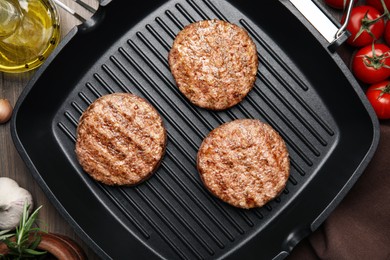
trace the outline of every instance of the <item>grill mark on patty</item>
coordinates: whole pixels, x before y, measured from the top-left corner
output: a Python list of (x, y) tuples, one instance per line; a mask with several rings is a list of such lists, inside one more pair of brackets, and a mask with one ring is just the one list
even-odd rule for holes
[[(119, 110), (111, 101), (105, 101), (109, 108), (111, 108), (113, 112), (114, 117), (123, 122), (130, 123), (131, 123), (132, 128), (130, 128), (142, 134), (141, 135), (142, 137), (150, 139), (150, 142), (154, 144), (158, 144), (158, 143), (154, 137), (149, 134), (151, 132), (150, 128), (154, 127), (151, 125), (147, 125), (143, 127), (139, 126), (134, 120), (134, 117), (128, 114), (124, 111), (123, 110)], [(156, 120), (160, 121), (160, 119), (158, 118), (150, 118), (148, 119)], [(142, 116), (145, 117), (144, 113)]]
[[(103, 154), (101, 154), (101, 151), (97, 149), (96, 150), (84, 151), (88, 156), (88, 159), (92, 160), (94, 162), (98, 164), (95, 164), (99, 166), (99, 167), (104, 169), (105, 175), (110, 172), (110, 164), (109, 166), (106, 162), (106, 156)], [(90, 167), (89, 163), (85, 166), (89, 169)], [(94, 172), (92, 171), (91, 173), (93, 174)]]
[(155, 109), (143, 99), (132, 94), (120, 93), (106, 95), (100, 98), (89, 106), (80, 118), (77, 131), (76, 153), (80, 163), (86, 172), (90, 174), (93, 178), (109, 185), (135, 185), (149, 177), (158, 166), (163, 155), (166, 143), (166, 134), (162, 120)]
[[(130, 153), (136, 157), (134, 161), (133, 158), (128, 156), (128, 149), (119, 143), (107, 136), (105, 132), (100, 132), (95, 126), (91, 126), (93, 130), (90, 134), (90, 136), (93, 140), (88, 139), (87, 137), (86, 141), (95, 141), (100, 147), (100, 149), (95, 149), (93, 142), (89, 143), (91, 148), (101, 156), (106, 157), (111, 157), (104, 163), (111, 166), (113, 161), (119, 161), (123, 162), (123, 166), (124, 165), (132, 166), (127, 168), (134, 168), (138, 170), (135, 171), (136, 175), (141, 177), (142, 169), (138, 166), (141, 164), (135, 163), (140, 161), (140, 157), (137, 157), (137, 153)], [(106, 151), (106, 153), (99, 152), (99, 150)]]
[(252, 88), (256, 79), (258, 64), (258, 60), (256, 46), (253, 41), (245, 30), (238, 26), (224, 21), (214, 19), (196, 22), (186, 26), (183, 30), (178, 33), (169, 54), (168, 60), (170, 68), (179, 90), (194, 104), (204, 108), (215, 110), (220, 110), (228, 108), (240, 102), (248, 93)]
[[(114, 172), (118, 173), (118, 169), (112, 169), (113, 166), (116, 166), (111, 162), (122, 162), (122, 166), (120, 169), (120, 174), (134, 173), (137, 178), (141, 178), (142, 168), (139, 167), (139, 164), (135, 163), (137, 161), (132, 157), (130, 157), (114, 147), (116, 146), (110, 141), (105, 141), (104, 133), (102, 139), (98, 131), (92, 131), (83, 141), (89, 149), (84, 151), (90, 155), (89, 159), (93, 158), (99, 161), (103, 165), (109, 168), (110, 172)], [(118, 158), (118, 154), (122, 154), (126, 158)], [(129, 169), (136, 169), (136, 171), (129, 171)]]
[[(143, 176), (141, 174), (143, 170), (136, 167), (139, 165), (131, 163), (122, 164), (122, 167), (118, 167), (118, 165), (114, 165), (111, 163), (113, 160), (113, 156), (107, 151), (106, 147), (101, 145), (102, 144), (98, 142), (99, 148), (95, 146), (91, 146), (88, 151), (84, 151), (89, 155), (89, 159), (91, 159), (98, 162), (98, 166), (103, 168), (107, 170), (108, 174), (104, 174), (105, 177), (109, 176), (112, 172), (116, 172), (116, 178), (125, 179), (131, 178), (131, 180), (136, 181), (140, 180)], [(93, 169), (89, 172), (96, 177), (96, 176), (93, 171), (97, 169)], [(89, 169), (89, 165), (86, 167)], [(131, 170), (135, 168), (137, 170)], [(129, 158), (127, 161), (132, 158)]]
[(86, 142), (91, 145), (92, 143), (93, 145), (95, 141), (97, 143), (102, 147), (106, 147), (109, 152), (116, 160), (120, 160), (120, 161), (124, 160), (127, 156), (126, 157), (126, 152), (119, 148), (122, 148), (120, 147), (116, 147), (113, 143), (111, 139), (105, 135), (105, 133), (99, 131), (95, 126), (91, 125), (88, 126), (91, 128), (87, 133), (88, 133), (88, 138), (85, 138), (84, 142)]
[(198, 153), (198, 169), (203, 181), (208, 189), (215, 195), (231, 205), (244, 208), (248, 208), (263, 205), (276, 196), (282, 191), (287, 181), (289, 173), (289, 168), (288, 151), (282, 139), (272, 127), (263, 123), (258, 120), (248, 119), (240, 119), (225, 124), (215, 129), (206, 137), (201, 146)]
[[(107, 136), (105, 136), (115, 142), (114, 146), (117, 145), (120, 147), (123, 147), (122, 143), (124, 143), (131, 146), (131, 148), (125, 148), (127, 155), (131, 150), (136, 151), (140, 151), (135, 153), (133, 152), (136, 156), (137, 161), (141, 161), (144, 164), (154, 163), (156, 158), (150, 153), (144, 153), (146, 152), (144, 148), (141, 143), (134, 138), (135, 136), (132, 132), (130, 136), (130, 131), (126, 131), (121, 125), (117, 126), (107, 115), (102, 115), (99, 118), (97, 114), (96, 117), (98, 121), (102, 120), (105, 125), (109, 128), (112, 133), (115, 133), (113, 139)], [(143, 156), (138, 153), (141, 152)], [(107, 133), (102, 132), (105, 134)]]

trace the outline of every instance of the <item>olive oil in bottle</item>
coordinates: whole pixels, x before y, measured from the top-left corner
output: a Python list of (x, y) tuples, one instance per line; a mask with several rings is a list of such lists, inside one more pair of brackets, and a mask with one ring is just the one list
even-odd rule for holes
[(59, 17), (55, 5), (49, 0), (0, 0), (0, 71), (7, 72), (24, 72), (35, 68), (42, 64), (48, 56), (57, 45), (60, 39)]

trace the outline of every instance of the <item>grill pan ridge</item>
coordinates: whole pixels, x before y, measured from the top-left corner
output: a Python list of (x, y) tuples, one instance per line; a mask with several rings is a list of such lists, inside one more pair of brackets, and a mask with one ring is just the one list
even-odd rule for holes
[[(83, 25), (73, 31), (27, 86), (16, 106), (12, 122), (12, 133), (16, 146), (36, 179), (54, 204), (85, 241), (103, 258), (123, 259), (131, 255), (139, 258), (196, 259), (235, 258), (239, 257), (268, 259), (285, 257), (295, 244), (315, 228), (342, 198), (361, 173), (375, 150), (378, 140), (378, 126), (357, 85), (338, 58), (327, 51), (322, 40), (309, 32), (309, 25), (299, 22), (287, 1), (268, 1), (261, 5), (264, 10), (253, 8), (252, 1), (188, 0), (175, 0), (156, 7), (156, 1), (148, 1), (138, 10), (125, 10), (122, 1), (113, 1), (101, 6), (89, 25)], [(165, 156), (157, 172), (147, 181), (137, 187), (110, 187), (96, 182), (83, 172), (77, 161), (74, 150), (78, 120), (83, 111), (100, 96), (117, 92), (129, 92), (143, 97), (154, 106), (161, 115), (167, 129), (168, 143)], [(262, 208), (247, 210), (234, 208), (214, 197), (204, 188), (196, 169), (196, 153), (203, 139), (214, 127), (238, 118), (257, 118), (272, 125), (285, 140), (290, 154), (291, 175), (284, 191), (275, 199)], [(186, 25), (195, 21), (214, 18), (220, 19), (237, 24), (247, 30), (258, 48), (259, 68), (254, 88), (241, 103), (226, 111), (214, 112), (194, 107), (179, 91), (170, 72), (167, 59), (169, 50), (175, 36)], [(312, 55), (318, 55), (320, 64), (337, 78), (333, 79), (319, 73), (308, 62)], [(330, 95), (329, 88), (340, 88), (342, 93), (351, 97), (347, 107), (341, 98)], [(277, 10), (281, 20), (293, 28), (282, 31), (284, 25), (277, 21), (267, 22)], [(297, 44), (285, 44), (293, 29), (302, 40)], [(342, 162), (339, 156), (351, 151)], [(44, 151), (36, 147), (37, 142), (45, 147)], [(351, 133), (358, 126), (362, 133)], [(123, 17), (132, 17), (124, 24)], [(50, 89), (56, 83), (58, 89)], [(48, 102), (36, 103), (36, 99)]]

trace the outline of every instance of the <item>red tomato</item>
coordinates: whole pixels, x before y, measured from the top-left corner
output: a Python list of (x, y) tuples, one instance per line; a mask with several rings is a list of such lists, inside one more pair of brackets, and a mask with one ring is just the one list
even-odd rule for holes
[[(384, 11), (381, 1), (382, 0), (366, 0), (366, 4), (373, 7), (379, 11), (379, 12), (383, 13)], [(390, 7), (390, 0), (384, 0), (384, 2), (388, 10)]]
[(390, 76), (390, 48), (384, 44), (372, 44), (372, 46), (366, 46), (357, 51), (352, 60), (352, 71), (356, 78), (366, 83), (372, 84), (380, 82), (384, 80)]
[(387, 21), (384, 34), (384, 39), (386, 43), (390, 46), (390, 25), (389, 21)]
[(347, 31), (351, 32), (351, 36), (348, 38), (347, 43), (353, 46), (360, 47), (370, 44), (374, 40), (381, 38), (383, 34), (385, 25), (384, 21), (379, 12), (374, 8), (370, 6), (357, 6), (352, 9), (351, 13), (350, 20), (347, 26)]
[[(348, 5), (350, 1), (351, 0), (324, 0), (326, 4), (334, 8), (339, 9), (345, 9)], [(357, 0), (353, 0), (355, 1)]]
[(371, 104), (375, 111), (379, 119), (390, 119), (390, 81), (383, 81), (383, 82), (375, 84), (369, 87), (367, 91), (366, 90), (366, 95)]

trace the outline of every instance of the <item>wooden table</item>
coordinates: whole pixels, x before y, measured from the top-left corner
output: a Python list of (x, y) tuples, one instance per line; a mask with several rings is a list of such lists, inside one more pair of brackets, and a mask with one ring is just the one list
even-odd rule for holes
[[(99, 259), (89, 247), (78, 237), (70, 226), (57, 211), (47, 198), (30, 173), (16, 150), (13, 143), (10, 132), (10, 124), (0, 124), (0, 177), (8, 177), (13, 179), (18, 182), (20, 186), (30, 191), (34, 199), (35, 206), (43, 205), (38, 218), (47, 226), (47, 231), (66, 235), (75, 240), (85, 251), (89, 259)], [(26, 72), (27, 73), (13, 74), (0, 73), (0, 98), (5, 98), (9, 100), (13, 106), (14, 106), (20, 94), (28, 82), (36, 71)], [(77, 19), (62, 9), (58, 8), (61, 20), (60, 24), (62, 36), (65, 36), (71, 28), (80, 23)], [(62, 2), (76, 10), (79, 10), (83, 17), (90, 17), (89, 13), (82, 9), (72, 0), (61, 0)], [(98, 4), (97, 0), (82, 0), (97, 9)]]
[[(75, 233), (70, 226), (57, 211), (45, 195), (31, 175), (16, 150), (12, 141), (10, 131), (10, 123), (0, 125), (0, 177), (9, 177), (17, 181), (20, 186), (30, 191), (33, 196), (35, 205), (43, 205), (39, 216), (40, 220), (47, 225), (47, 231), (67, 235), (81, 245), (84, 249), (89, 259), (100, 259)], [(8, 98), (13, 106), (15, 104), (20, 94), (35, 71), (18, 74), (10, 74), (0, 73), (0, 98)], [(61, 19), (61, 28), (63, 37), (74, 26), (80, 22), (72, 16), (59, 8)], [(73, 0), (60, 0), (72, 8), (79, 9)], [(95, 7), (97, 7), (97, 0), (82, 0)], [(339, 54), (343, 54), (348, 57), (348, 51), (341, 50)], [(328, 9), (339, 17), (341, 13)], [(82, 13), (88, 15), (87, 11)]]

